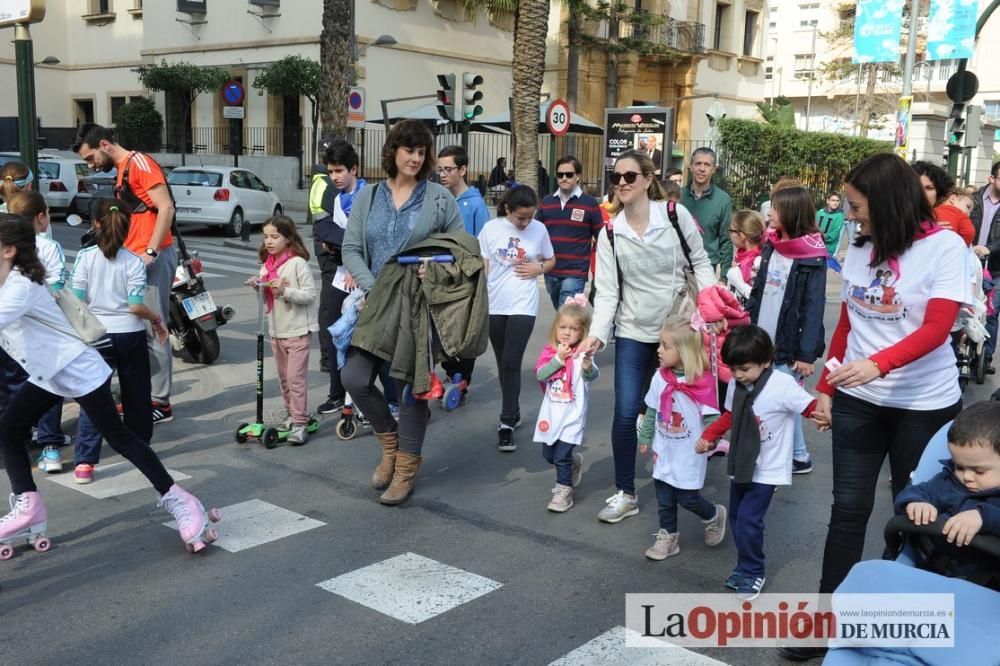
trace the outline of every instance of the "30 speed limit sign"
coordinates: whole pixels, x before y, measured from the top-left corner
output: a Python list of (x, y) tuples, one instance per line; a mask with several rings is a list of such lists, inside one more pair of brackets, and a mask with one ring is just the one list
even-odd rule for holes
[(549, 104), (546, 114), (546, 123), (549, 131), (552, 135), (559, 136), (565, 135), (568, 131), (570, 127), (570, 110), (567, 103), (560, 99), (556, 99)]

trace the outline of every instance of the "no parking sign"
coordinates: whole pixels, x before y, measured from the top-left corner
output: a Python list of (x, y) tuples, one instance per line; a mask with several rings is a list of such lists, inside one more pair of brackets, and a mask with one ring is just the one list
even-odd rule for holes
[(348, 127), (363, 128), (365, 121), (365, 89), (358, 87), (351, 87), (348, 96)]

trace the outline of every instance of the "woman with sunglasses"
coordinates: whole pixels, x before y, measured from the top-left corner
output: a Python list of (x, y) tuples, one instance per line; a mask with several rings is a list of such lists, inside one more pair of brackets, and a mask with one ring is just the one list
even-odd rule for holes
[[(612, 433), (616, 491), (598, 517), (602, 522), (615, 523), (638, 513), (635, 485), (637, 436), (635, 423), (643, 402), (644, 388), (658, 364), (657, 352), (659, 331), (673, 304), (673, 299), (685, 285), (684, 269), (686, 262), (678, 234), (671, 223), (653, 162), (646, 154), (629, 150), (617, 159), (610, 179), (615, 191), (608, 232), (599, 235), (597, 245), (596, 294), (591, 335), (580, 346), (578, 353), (599, 351), (609, 341), (613, 326), (615, 333), (615, 399)], [(687, 243), (699, 288), (711, 287), (716, 280), (699, 231), (690, 213), (683, 206), (677, 205), (678, 225)]]

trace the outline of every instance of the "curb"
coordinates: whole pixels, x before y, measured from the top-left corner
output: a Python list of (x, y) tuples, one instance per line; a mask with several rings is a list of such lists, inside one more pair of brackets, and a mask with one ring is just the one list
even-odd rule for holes
[(223, 242), (224, 247), (249, 251), (253, 252), (257, 252), (259, 245), (252, 242), (245, 243), (237, 239), (224, 239)]

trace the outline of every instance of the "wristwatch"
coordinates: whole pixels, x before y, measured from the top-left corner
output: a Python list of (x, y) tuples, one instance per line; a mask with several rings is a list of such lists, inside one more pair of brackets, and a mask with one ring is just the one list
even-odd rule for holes
[(145, 250), (145, 254), (155, 259), (158, 255), (158, 252), (154, 249), (148, 246)]

